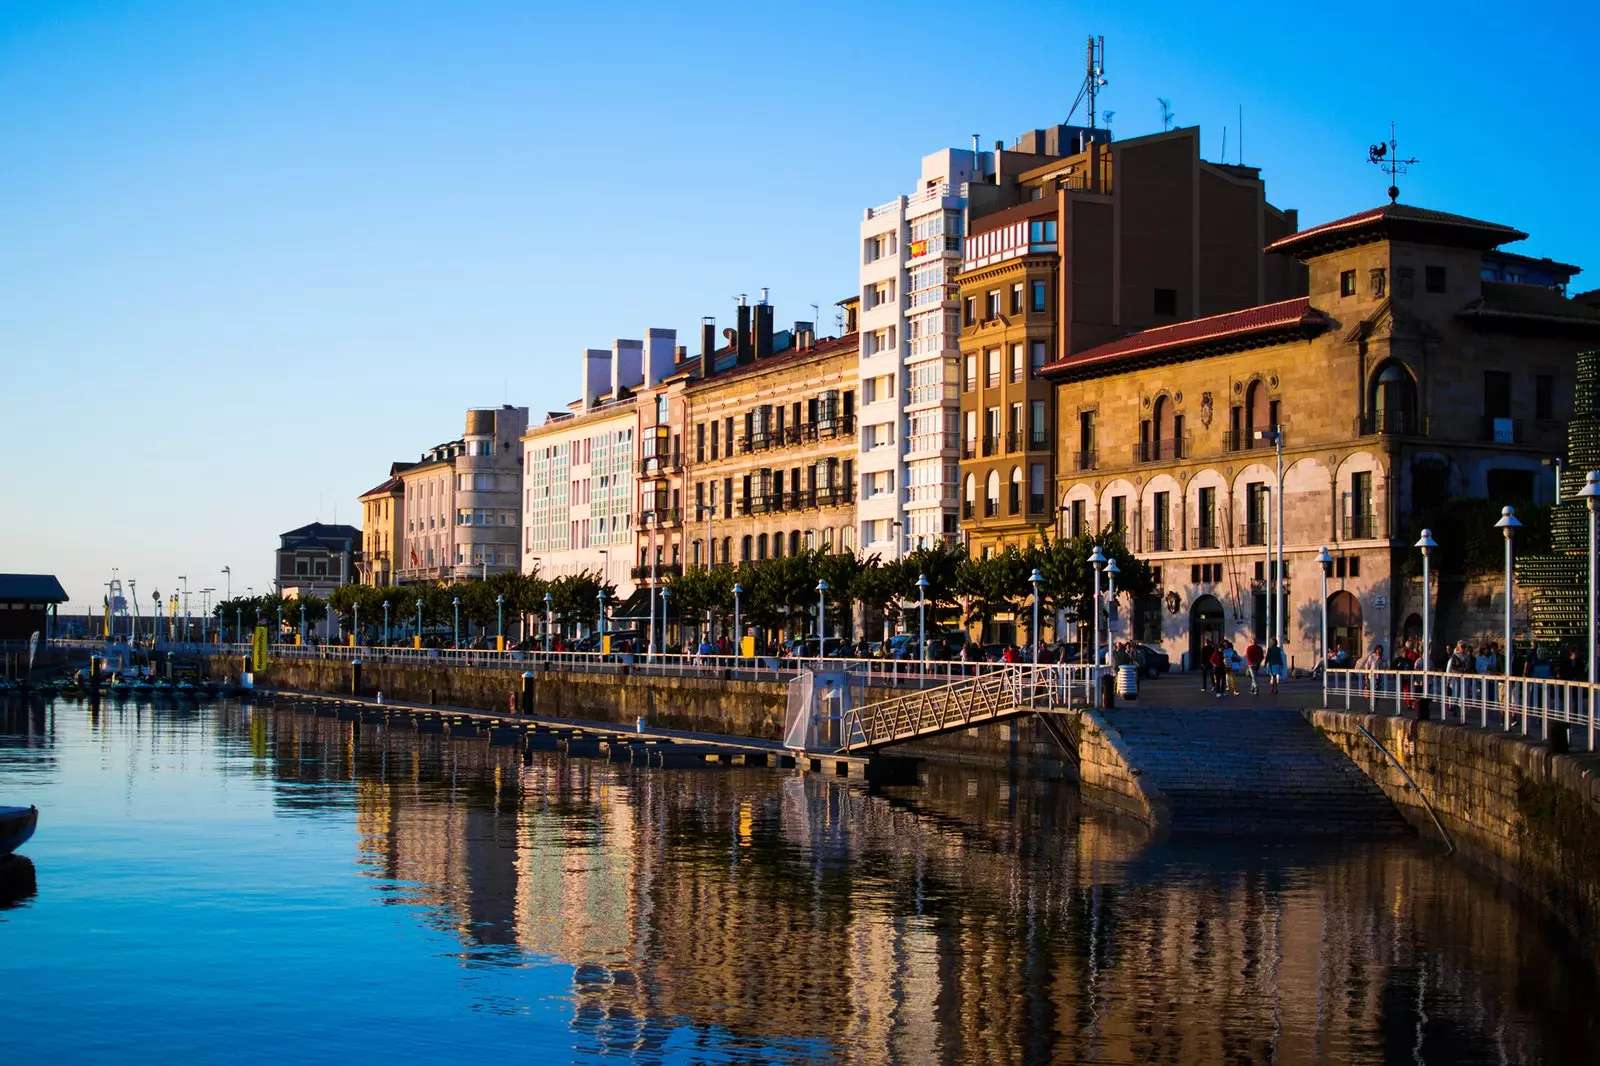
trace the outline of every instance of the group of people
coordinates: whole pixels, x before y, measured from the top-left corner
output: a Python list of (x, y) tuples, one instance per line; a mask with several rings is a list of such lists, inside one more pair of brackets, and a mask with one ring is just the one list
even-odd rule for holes
[[(1458, 640), (1445, 657), (1441, 671), (1448, 675), (1473, 675), (1503, 676), (1507, 670), (1504, 652), (1498, 641), (1484, 641), (1474, 648), (1465, 640)], [(1520, 676), (1532, 678), (1554, 678), (1562, 680), (1583, 680), (1587, 677), (1585, 664), (1577, 648), (1571, 649), (1553, 660), (1542, 646), (1535, 643), (1514, 671)], [(1386, 658), (1382, 644), (1374, 643), (1368, 653), (1355, 665), (1358, 670), (1422, 670), (1424, 655), (1420, 640), (1407, 637), (1393, 658)], [(1337, 642), (1326, 660), (1329, 668), (1339, 669), (1348, 667), (1348, 656)], [(1433, 669), (1439, 669), (1436, 658)]]
[(1231, 640), (1223, 639), (1214, 644), (1208, 637), (1201, 649), (1201, 686), (1203, 691), (1209, 689), (1216, 698), (1240, 694), (1240, 678), (1248, 680), (1250, 693), (1255, 696), (1260, 690), (1258, 677), (1264, 671), (1267, 676), (1270, 694), (1277, 694), (1280, 683), (1286, 675), (1286, 663), (1283, 650), (1276, 638), (1271, 638), (1265, 648), (1252, 636), (1242, 654), (1235, 649)]

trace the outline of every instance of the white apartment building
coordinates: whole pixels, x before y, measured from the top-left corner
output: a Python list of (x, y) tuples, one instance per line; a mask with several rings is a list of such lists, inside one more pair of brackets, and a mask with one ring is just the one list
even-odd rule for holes
[(966, 182), (983, 181), (992, 170), (991, 153), (947, 148), (923, 158), (918, 191), (865, 211), (861, 226), (859, 399), (860, 430), (858, 516), (863, 550), (894, 558), (909, 548), (957, 536), (959, 528), (959, 309), (955, 280), (961, 264)]
[(589, 349), (582, 354), (581, 398), (523, 433), (522, 572), (553, 578), (588, 572), (600, 575), (615, 586), (619, 603), (633, 594), (635, 584), (630, 576), (637, 536), (634, 526), (638, 470), (640, 466), (640, 414), (635, 390), (653, 387), (671, 373), (676, 355), (674, 330), (647, 330), (648, 341), (616, 340), (612, 349)]

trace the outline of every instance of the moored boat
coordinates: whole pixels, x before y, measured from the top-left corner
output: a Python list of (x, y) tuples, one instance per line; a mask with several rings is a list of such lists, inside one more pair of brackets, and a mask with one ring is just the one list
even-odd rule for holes
[(0, 857), (8, 856), (31, 838), (37, 825), (38, 817), (37, 807), (0, 807)]

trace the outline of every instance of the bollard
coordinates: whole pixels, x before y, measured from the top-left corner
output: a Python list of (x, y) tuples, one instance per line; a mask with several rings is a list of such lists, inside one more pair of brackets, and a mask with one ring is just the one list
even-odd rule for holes
[(645, 730), (645, 718), (642, 716), (636, 716), (636, 733), (643, 733)]
[(352, 662), (350, 695), (358, 697), (361, 693), (361, 675), (362, 667), (360, 659), (353, 659)]
[(430, 687), (429, 692), (428, 703), (431, 707), (437, 704), (437, 689)]
[(531, 716), (532, 712), (533, 702), (534, 674), (530, 671), (523, 671), (522, 676), (521, 707), (521, 713), (525, 716)]
[(1100, 676), (1100, 706), (1104, 709), (1113, 709), (1116, 703), (1115, 684), (1114, 678), (1109, 674), (1103, 672)]
[(1569, 724), (1564, 721), (1547, 721), (1548, 744), (1551, 754), (1566, 754), (1570, 752), (1569, 741)]
[(1424, 696), (1416, 700), (1416, 719), (1419, 721), (1425, 721), (1430, 719), (1431, 715), (1431, 703), (1430, 699)]
[(384, 702), (384, 698), (382, 690), (378, 690), (376, 694), (376, 703), (381, 706)]

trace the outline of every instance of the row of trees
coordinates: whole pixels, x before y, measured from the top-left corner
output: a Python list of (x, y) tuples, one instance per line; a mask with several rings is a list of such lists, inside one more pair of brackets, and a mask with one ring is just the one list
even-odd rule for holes
[[(1096, 547), (1118, 563), (1117, 590), (1135, 597), (1149, 596), (1152, 586), (1150, 567), (1127, 551), (1119, 530), (1067, 539), (1052, 538), (982, 557), (969, 555), (964, 547), (938, 544), (887, 562), (876, 555), (814, 551), (731, 566), (687, 570), (667, 581), (666, 619), (686, 624), (715, 623), (724, 631), (730, 630), (735, 605), (734, 586), (740, 586), (739, 607), (744, 623), (771, 632), (803, 633), (811, 630), (820, 581), (827, 583), (825, 602), (830, 632), (853, 633), (856, 606), (888, 618), (904, 610), (906, 628), (915, 627), (919, 591), (925, 593), (929, 629), (952, 625), (985, 627), (999, 616), (1032, 610), (1031, 573), (1038, 569), (1042, 616), (1088, 617), (1095, 574), (1089, 560)], [(503, 609), (507, 636), (519, 636), (518, 616), (534, 616), (533, 634), (540, 633), (547, 604), (563, 632), (592, 628), (598, 617), (598, 594), (604, 589), (609, 610), (616, 606), (616, 590), (596, 573), (544, 579), (536, 575), (502, 574), (483, 580), (386, 586), (345, 585), (335, 590), (327, 603), (317, 598), (240, 597), (218, 604), (214, 613), (229, 630), (240, 616), (246, 628), (282, 617), (285, 628), (297, 628), (304, 605), (306, 623), (314, 628), (333, 611), (340, 629), (348, 632), (358, 612), (364, 632), (382, 627), (386, 602), (391, 634), (414, 631), (419, 603), (424, 630), (453, 628), (458, 599), (463, 635), (472, 628), (492, 633)]]

